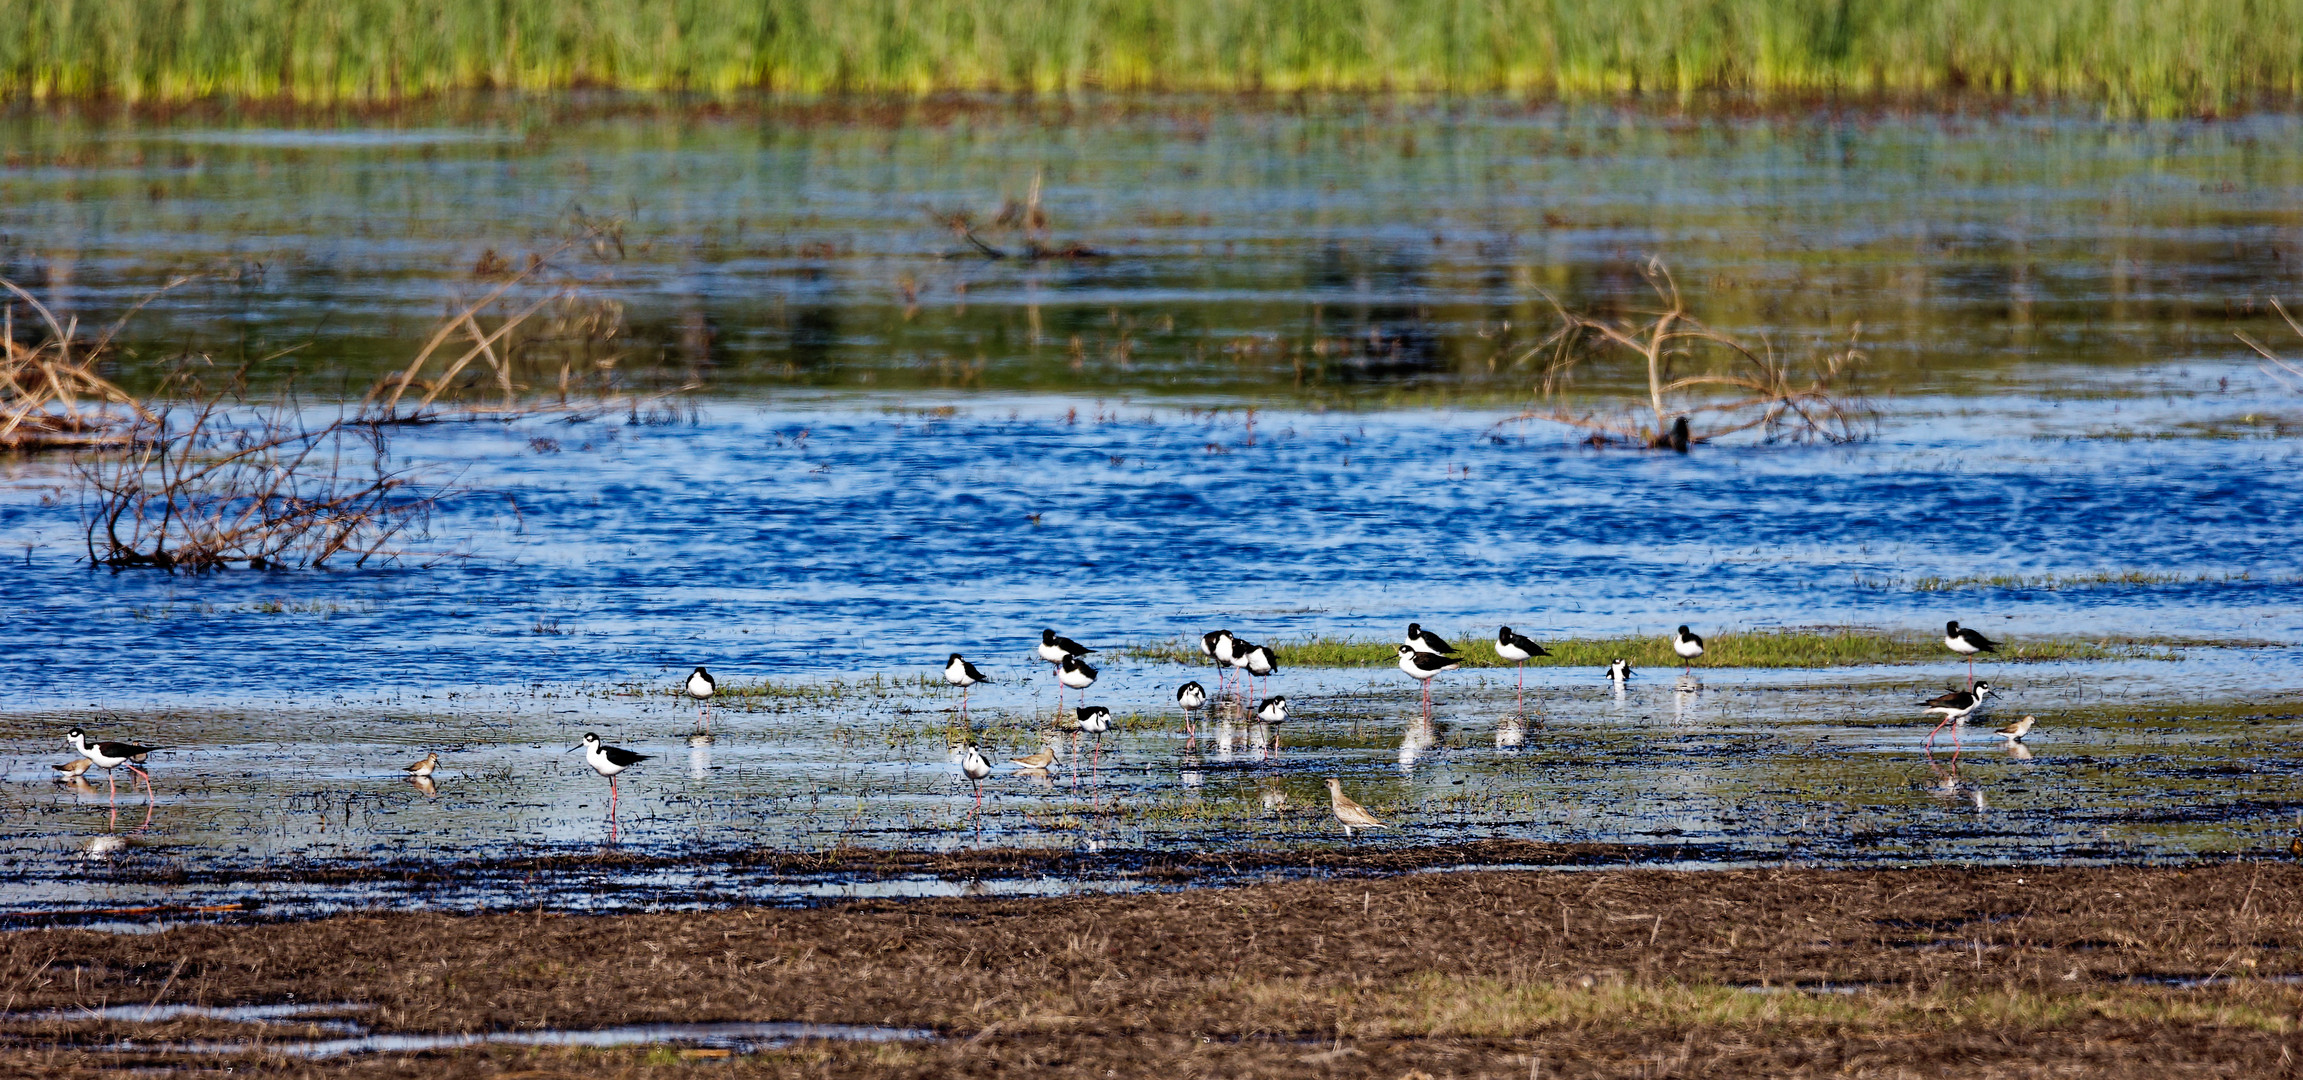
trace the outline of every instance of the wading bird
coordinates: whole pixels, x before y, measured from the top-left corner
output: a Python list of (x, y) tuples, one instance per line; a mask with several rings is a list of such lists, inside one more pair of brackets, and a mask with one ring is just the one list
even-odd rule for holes
[[(1106, 706), (1082, 706), (1075, 711), (1077, 731), (1095, 736), (1091, 760), (1091, 772), (1100, 768), (1100, 748), (1102, 737), (1110, 728), (1111, 712)], [(1073, 769), (1076, 778), (1076, 750)]]
[(708, 701), (716, 692), (716, 681), (703, 666), (697, 666), (684, 683), (684, 692), (699, 703), (699, 727), (708, 733)]
[(1968, 658), (1968, 682), (1970, 691), (1974, 689), (1973, 658), (1978, 653), (1995, 652), (1998, 644), (1974, 629), (1961, 627), (1957, 620), (1947, 622), (1943, 643), (1949, 650)]
[(1438, 635), (1422, 628), (1419, 623), (1410, 622), (1403, 643), (1418, 652), (1441, 656), (1451, 656), (1459, 651)]
[(1634, 672), (1632, 667), (1625, 658), (1614, 658), (1607, 670), (1607, 674), (1618, 690), (1622, 689)]
[(1327, 782), (1334, 815), (1345, 826), (1347, 837), (1353, 836), (1353, 830), (1359, 828), (1387, 828), (1385, 824), (1378, 820), (1362, 806), (1344, 795), (1338, 777), (1328, 777)]
[(439, 760), (436, 752), (432, 752), (413, 764), (404, 767), (404, 771), (411, 777), (427, 778), (433, 775)]
[[(1269, 646), (1258, 644), (1247, 650), (1243, 657), (1243, 666), (1250, 676), (1260, 679), (1267, 679), (1278, 670), (1275, 652)], [(1268, 690), (1268, 682), (1263, 689)]]
[(1703, 638), (1690, 632), (1689, 627), (1685, 624), (1678, 626), (1672, 642), (1674, 651), (1687, 664), (1682, 675), (1691, 675), (1693, 660), (1703, 655), (1705, 648)]
[(1264, 699), (1256, 707), (1254, 714), (1259, 722), (1269, 726), (1271, 734), (1270, 750), (1276, 752), (1279, 747), (1280, 730), (1279, 725), (1287, 719), (1287, 700), (1283, 695)]
[(1192, 722), (1192, 713), (1206, 705), (1208, 696), (1203, 686), (1195, 680), (1189, 681), (1178, 688), (1176, 695), (1177, 702), (1183, 711), (1187, 726), (1187, 739), (1196, 739), (1196, 731)]
[(1066, 687), (1083, 691), (1094, 684), (1098, 676), (1098, 670), (1077, 656), (1066, 656), (1057, 666), (1057, 676), (1059, 683), (1059, 716), (1062, 708), (1062, 691)]
[(1439, 673), (1456, 669), (1462, 661), (1456, 659), (1418, 651), (1409, 645), (1403, 644), (1397, 647), (1399, 669), (1409, 676), (1423, 683), (1422, 708), (1427, 715), (1430, 709), (1431, 680)]
[(650, 756), (621, 748), (603, 745), (597, 734), (587, 732), (578, 746), (572, 747), (567, 752), (584, 751), (586, 763), (600, 775), (609, 780), (611, 787), (610, 818), (614, 819), (620, 794), (616, 779), (617, 775), (640, 762), (648, 760)]
[(975, 684), (993, 682), (974, 665), (963, 658), (961, 654), (952, 652), (942, 672), (947, 682), (963, 689), (962, 714), (967, 712), (969, 692)]
[(1957, 733), (1967, 720), (1980, 711), (1987, 709), (1987, 699), (1996, 693), (1987, 681), (1976, 683), (1972, 691), (1953, 691), (1919, 703), (1926, 713), (1943, 717), (1927, 737), (1926, 745), (1931, 746), (1934, 737), (1947, 723), (1954, 726), (1956, 743)]
[(1502, 658), (1514, 663), (1516, 672), (1515, 693), (1524, 695), (1524, 663), (1529, 659), (1551, 655), (1546, 649), (1531, 639), (1517, 633), (1507, 626), (1499, 627), (1496, 643), (1497, 654)]
[(991, 774), (991, 765), (973, 741), (952, 749), (952, 756), (974, 788), (974, 812), (980, 818), (982, 797), (981, 782)]
[(85, 756), (66, 763), (51, 766), (58, 774), (54, 779), (60, 782), (70, 782), (81, 778), (86, 771), (91, 767), (92, 762)]
[(2022, 718), (1997, 730), (1996, 734), (2013, 742), (2020, 742), (2024, 740), (2037, 721), (2036, 716), (2027, 715)]
[(167, 747), (105, 741), (89, 743), (82, 729), (75, 727), (68, 732), (67, 741), (91, 764), (106, 771), (108, 782), (108, 798), (116, 803), (116, 779), (112, 769), (124, 765), (143, 781), (148, 797), (148, 803), (154, 798), (149, 775), (135, 764), (149, 754)]
[(1218, 694), (1222, 693), (1232, 660), (1234, 636), (1227, 628), (1205, 633), (1201, 640), (1203, 653), (1216, 663), (1219, 677)]
[(1057, 758), (1056, 744), (1052, 741), (1039, 752), (1026, 757), (1011, 759), (1011, 763), (1020, 769), (1029, 770), (1046, 770)]

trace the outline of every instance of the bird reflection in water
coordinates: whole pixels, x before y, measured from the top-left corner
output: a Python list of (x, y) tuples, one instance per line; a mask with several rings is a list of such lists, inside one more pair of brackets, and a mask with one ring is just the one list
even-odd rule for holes
[(1219, 760), (1231, 760), (1240, 747), (1241, 734), (1237, 725), (1230, 716), (1225, 716), (1217, 723), (1212, 740)]
[(1963, 778), (1956, 751), (1947, 764), (1939, 764), (1930, 749), (1925, 755), (1932, 779), (1928, 789), (1931, 795), (1948, 803), (1967, 802), (1976, 812), (1991, 809), (1982, 787)]
[(127, 850), (131, 846), (128, 837), (108, 834), (91, 838), (84, 847), (85, 854), (93, 858), (106, 858)]
[(695, 780), (704, 780), (711, 767), (711, 748), (713, 744), (713, 736), (706, 734), (691, 735), (687, 741), (689, 747), (688, 760), (690, 776)]
[(1403, 773), (1411, 772), (1419, 758), (1437, 742), (1437, 733), (1433, 721), (1427, 717), (1419, 717), (1407, 726), (1403, 734), (1398, 757), (1400, 767)]
[(1510, 715), (1499, 720), (1495, 732), (1494, 738), (1496, 749), (1515, 753), (1523, 747), (1526, 737), (1526, 725), (1517, 715)]
[(411, 776), (407, 778), (407, 782), (427, 798), (436, 798), (438, 794), (438, 787), (432, 776)]

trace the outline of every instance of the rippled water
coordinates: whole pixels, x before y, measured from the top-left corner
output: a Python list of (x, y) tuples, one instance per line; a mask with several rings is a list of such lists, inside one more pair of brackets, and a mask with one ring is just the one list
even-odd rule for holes
[[(483, 125), (378, 134), (55, 124), (18, 116), (0, 192), (7, 270), (97, 313), (165, 265), (265, 264), (163, 306), (145, 340), (233, 333), (239, 349), (316, 336), (313, 365), (351, 387), (428, 319), (489, 235), (460, 225), (472, 213), (527, 237), (572, 203), (649, 195), (626, 241), (636, 324), (711, 388), (675, 415), (452, 424), (401, 431), (393, 449), (455, 489), (418, 546), (458, 556), (440, 565), (184, 576), (88, 571), (68, 462), (0, 460), (0, 851), (11, 909), (192, 904), (650, 907), (836, 896), (1138, 888), (1130, 877), (864, 881), (748, 872), (727, 857), (753, 848), (1026, 846), (1113, 852), (1320, 848), (1343, 841), (1324, 811), (1329, 774), (1398, 827), (1359, 844), (1506, 837), (1630, 844), (1677, 863), (2171, 857), (2282, 846), (2292, 817), (2303, 590), (2295, 390), (2235, 354), (2222, 299), (2294, 283), (2295, 120), (2129, 127), (2060, 119), (1673, 123), (1650, 117), (1477, 111), (1421, 116), (1127, 114), (1105, 129), (982, 118), (939, 126), (784, 128), (592, 118), (514, 139)], [(2255, 641), (2159, 661), (2006, 667), (2004, 716), (2040, 715), (2030, 757), (1994, 745), (1929, 755), (1913, 704), (1961, 668), (1713, 673), (1687, 693), (1654, 671), (1617, 700), (1593, 672), (1538, 668), (1525, 722), (1494, 672), (1445, 677), (1434, 724), (1413, 721), (1414, 687), (1393, 671), (1285, 672), (1272, 686), (1297, 704), (1276, 751), (1249, 725), (1184, 742), (1170, 695), (1191, 671), (1114, 652), (1223, 625), (1255, 638), (1392, 637), (1411, 618), (1456, 634), (1653, 634), (1829, 624), (1928, 629), (1954, 617), (2003, 637), (2157, 635)], [(1785, 335), (1865, 320), (1889, 367), (1877, 440), (1843, 448), (1717, 445), (1686, 456), (1597, 451), (1492, 404), (1494, 336), (1537, 282), (1580, 298), (1622, 297), (1626, 257), (1660, 247), (1726, 322)], [(1104, 648), (1095, 697), (1124, 718), (1081, 776), (995, 778), (982, 818), (947, 759), (951, 697), (926, 679), (958, 649), (1003, 679), (973, 700), (1001, 757), (1038, 750), (1054, 691), (1027, 651), (1044, 625)], [(1058, 227), (1112, 253), (1092, 262), (955, 261), (922, 207), (1020, 194), (1037, 168)], [(69, 725), (159, 743), (157, 805), (50, 782)], [(693, 664), (786, 693), (723, 713), (702, 745), (673, 681)], [(587, 729), (642, 752), (611, 835), (602, 782), (565, 750)], [(501, 859), (603, 847), (694, 863), (525, 875)], [(395, 771), (428, 749), (447, 759), (433, 793)], [(296, 868), (408, 868), (406, 881), (300, 876)], [(691, 315), (711, 330), (693, 356), (672, 347)], [(416, 871), (478, 860), (494, 867), (446, 881)], [(936, 357), (984, 359), (963, 379)], [(914, 312), (890, 282), (914, 274)]]

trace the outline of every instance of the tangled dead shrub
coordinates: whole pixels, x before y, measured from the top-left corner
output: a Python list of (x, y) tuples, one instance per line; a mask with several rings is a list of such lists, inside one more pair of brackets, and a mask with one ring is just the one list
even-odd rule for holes
[[(1560, 319), (1560, 328), (1514, 359), (1516, 365), (1543, 364), (1535, 405), (1515, 418), (1551, 421), (1588, 431), (1590, 444), (1687, 450), (1689, 445), (1757, 429), (1767, 441), (1850, 443), (1870, 436), (1875, 413), (1850, 390), (1865, 358), (1858, 345), (1860, 323), (1843, 349), (1827, 351), (1802, 372), (1764, 341), (1755, 347), (1690, 315), (1673, 276), (1659, 259), (1650, 259), (1641, 269), (1660, 306), (1637, 321), (1603, 318), (1569, 311), (1548, 293), (1544, 295)], [(1578, 410), (1567, 392), (1579, 367), (1626, 353), (1644, 366), (1648, 392), (1644, 402)]]
[(251, 567), (319, 567), (341, 560), (356, 566), (378, 559), (401, 560), (414, 554), (405, 544), (422, 530), (444, 488), (426, 485), (410, 468), (395, 467), (380, 428), (345, 415), (315, 423), (289, 393), (253, 401), (236, 371), (219, 371), (200, 357), (177, 361), (157, 399), (170, 402), (133, 424), (125, 449), (83, 454), (76, 462), (86, 495), (85, 534), (90, 562), (117, 569), (141, 567), (206, 571), (241, 562)]

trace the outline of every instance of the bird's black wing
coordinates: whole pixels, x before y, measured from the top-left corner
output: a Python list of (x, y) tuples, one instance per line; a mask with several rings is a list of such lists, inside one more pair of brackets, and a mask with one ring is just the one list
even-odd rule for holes
[(609, 762), (620, 767), (628, 767), (649, 759), (651, 756), (616, 747), (603, 747), (602, 752)]
[(980, 682), (989, 682), (993, 681), (970, 662), (962, 660), (963, 673), (972, 680)]
[(149, 746), (112, 742), (102, 742), (95, 745), (96, 749), (106, 757), (136, 758), (167, 747), (161, 746)]

